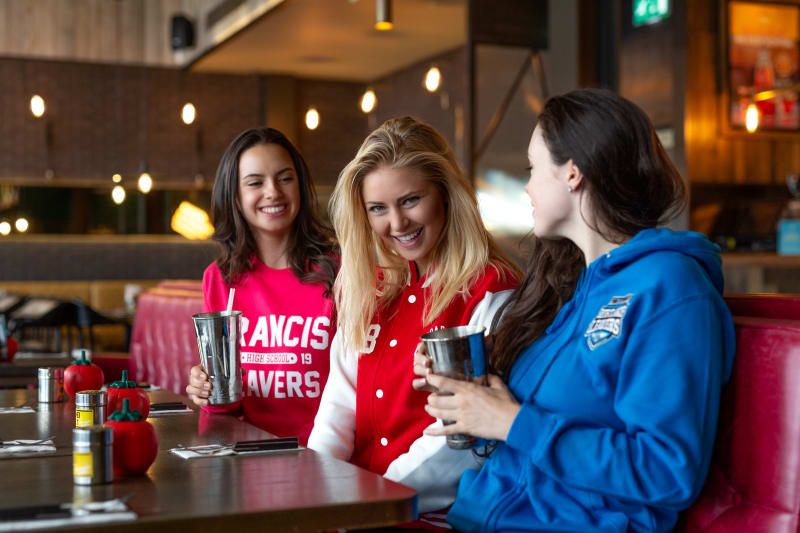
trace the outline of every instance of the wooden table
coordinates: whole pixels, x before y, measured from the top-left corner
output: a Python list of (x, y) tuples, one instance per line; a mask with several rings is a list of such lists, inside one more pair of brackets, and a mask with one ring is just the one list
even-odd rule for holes
[(29, 358), (14, 358), (11, 362), (5, 361), (0, 361), (0, 387), (25, 387), (38, 385), (38, 368), (51, 366), (64, 368), (70, 364), (71, 358), (65, 355), (58, 356), (54, 354), (52, 355), (46, 355)]
[[(32, 438), (56, 435), (57, 455), (0, 460), (0, 509), (39, 504), (55, 504), (88, 499), (101, 500), (129, 496), (128, 507), (140, 516), (135, 522), (80, 527), (83, 531), (131, 531), (145, 527), (148, 533), (196, 528), (206, 532), (248, 529), (292, 532), (379, 527), (410, 521), (416, 517), (417, 494), (411, 489), (344, 462), (307, 450), (262, 455), (213, 457), (184, 460), (167, 451), (178, 443), (190, 445), (233, 441), (267, 437), (267, 433), (229, 416), (208, 414), (197, 410), (192, 414), (148, 419), (159, 432), (160, 452), (146, 475), (119, 479), (111, 484), (86, 488), (72, 485), (71, 439), (65, 440), (74, 423), (74, 403), (50, 405), (34, 414), (0, 414), (0, 438)], [(0, 391), (0, 406), (17, 405), (30, 401), (36, 409), (35, 391)], [(167, 391), (150, 392), (153, 402), (187, 400)], [(10, 435), (11, 431), (24, 431), (25, 435)]]
[[(186, 398), (167, 391), (162, 390), (148, 393), (152, 403), (182, 401), (194, 410), (189, 414), (166, 415), (147, 419), (155, 428), (159, 436), (159, 450), (168, 450), (179, 445), (190, 446), (205, 444), (213, 444), (269, 438), (270, 434), (254, 426), (242, 422), (231, 416), (211, 415), (199, 409)], [(27, 439), (42, 439), (53, 436), (57, 451), (55, 455), (72, 455), (72, 430), (75, 426), (75, 402), (70, 400), (56, 403), (39, 404), (37, 400), (38, 391), (34, 389), (9, 389), (0, 391), (0, 407), (29, 405), (38, 411), (34, 414), (0, 414), (0, 440)]]

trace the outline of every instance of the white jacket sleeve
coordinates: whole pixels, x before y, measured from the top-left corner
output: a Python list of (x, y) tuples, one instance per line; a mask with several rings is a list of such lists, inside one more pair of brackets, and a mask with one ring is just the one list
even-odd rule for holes
[[(419, 513), (442, 509), (452, 504), (455, 499), (459, 481), (464, 470), (471, 468), (479, 468), (481, 463), (471, 450), (454, 450), (449, 448), (444, 437), (435, 437), (423, 435), (414, 441), (407, 452), (396, 458), (388, 467), (384, 477), (411, 487), (419, 493)], [(487, 292), (483, 300), (477, 305), (472, 314), (469, 325), (485, 326), (488, 334), (494, 315), (511, 294), (511, 290), (494, 293)], [(441, 420), (437, 420), (432, 426), (442, 426)]]
[(330, 352), (330, 372), (321, 398), (320, 404), (308, 442), (308, 448), (348, 462), (353, 452), (356, 422), (356, 391), (358, 360), (357, 354), (349, 354), (345, 352), (341, 336), (338, 330), (332, 340)]

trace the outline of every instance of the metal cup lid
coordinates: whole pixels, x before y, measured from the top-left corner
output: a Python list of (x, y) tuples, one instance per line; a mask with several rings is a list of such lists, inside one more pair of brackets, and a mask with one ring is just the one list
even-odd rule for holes
[(54, 378), (61, 379), (63, 376), (63, 369), (59, 367), (38, 367), (38, 378)]
[(86, 390), (77, 392), (75, 397), (76, 405), (85, 406), (89, 406), (106, 405), (107, 394), (106, 391), (100, 390)]
[(73, 445), (107, 445), (113, 443), (113, 428), (109, 426), (97, 425), (91, 426), (79, 427), (73, 428)]

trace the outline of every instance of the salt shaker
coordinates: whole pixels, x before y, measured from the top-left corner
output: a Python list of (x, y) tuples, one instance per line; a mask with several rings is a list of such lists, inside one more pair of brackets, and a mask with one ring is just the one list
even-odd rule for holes
[(111, 427), (99, 425), (84, 427), (77, 427), (73, 429), (73, 479), (75, 485), (91, 485), (109, 483), (113, 481), (113, 459), (112, 455), (113, 431)]
[(63, 369), (56, 367), (40, 367), (38, 370), (38, 381), (39, 385), (38, 392), (38, 402), (43, 403), (60, 402), (64, 400)]
[(103, 424), (106, 420), (106, 406), (107, 402), (106, 391), (98, 390), (84, 390), (76, 393), (75, 401), (76, 403), (76, 427), (84, 427)]

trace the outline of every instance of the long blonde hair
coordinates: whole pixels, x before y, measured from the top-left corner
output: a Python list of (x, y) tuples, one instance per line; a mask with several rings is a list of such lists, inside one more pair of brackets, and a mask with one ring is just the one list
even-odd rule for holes
[(423, 314), (423, 324), (429, 324), (459, 295), (465, 298), (475, 278), (491, 263), (502, 276), (511, 275), (521, 277), (519, 270), (500, 250), (481, 220), (473, 187), (461, 171), (447, 142), (433, 127), (409, 117), (388, 120), (365, 139), (355, 157), (341, 172), (330, 201), (329, 210), (341, 249), (342, 263), (334, 285), (339, 323), (347, 349), (362, 351), (366, 347), (369, 325), (376, 311), (389, 305), (402, 291), (409, 277), (408, 262), (388, 249), (371, 229), (362, 195), (362, 182), (368, 174), (381, 167), (408, 169), (419, 173), (438, 187), (445, 203), (445, 223), (439, 240), (434, 249), (427, 275), (430, 293)]

